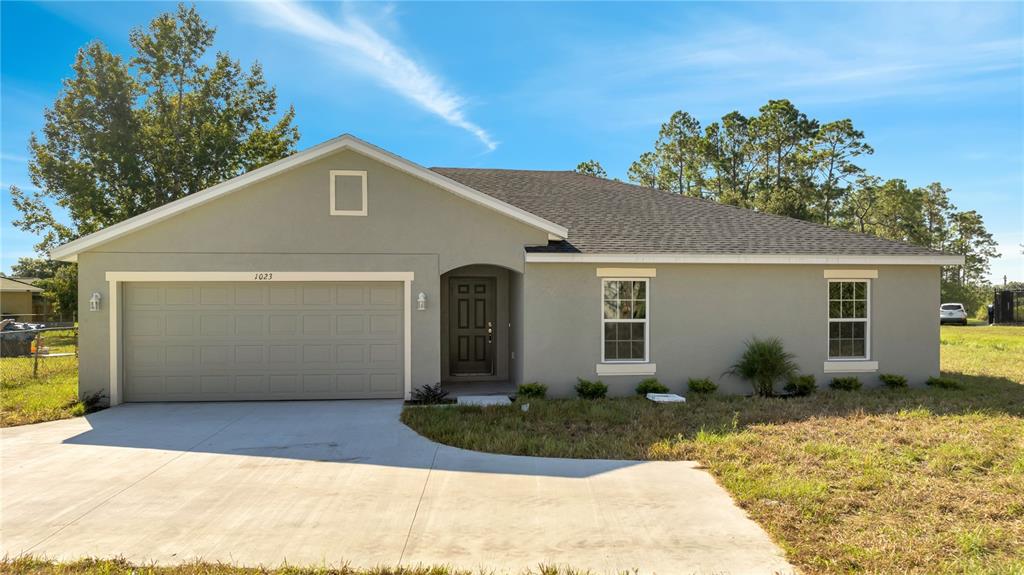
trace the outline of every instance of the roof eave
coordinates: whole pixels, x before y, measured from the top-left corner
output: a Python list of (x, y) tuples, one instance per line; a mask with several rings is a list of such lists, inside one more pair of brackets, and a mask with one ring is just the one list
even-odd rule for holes
[(526, 263), (596, 263), (639, 264), (782, 264), (857, 265), (964, 265), (964, 256), (945, 254), (886, 254), (870, 255), (767, 254), (663, 253), (582, 253), (526, 252)]

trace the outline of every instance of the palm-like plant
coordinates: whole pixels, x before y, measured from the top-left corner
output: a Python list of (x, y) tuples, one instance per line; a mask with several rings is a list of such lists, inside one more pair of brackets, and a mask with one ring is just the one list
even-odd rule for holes
[(795, 356), (785, 351), (782, 341), (776, 338), (759, 339), (755, 337), (746, 342), (746, 348), (740, 360), (732, 366), (728, 373), (734, 374), (750, 381), (756, 394), (765, 397), (773, 396), (775, 383), (792, 375), (797, 371), (797, 366), (794, 361)]

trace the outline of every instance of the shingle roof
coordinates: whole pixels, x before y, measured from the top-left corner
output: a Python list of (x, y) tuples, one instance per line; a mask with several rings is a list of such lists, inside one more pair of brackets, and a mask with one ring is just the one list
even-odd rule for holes
[(548, 246), (528, 248), (531, 252), (591, 253), (763, 254), (868, 255), (936, 255), (940, 253), (919, 246), (836, 229), (796, 219), (756, 212), (707, 200), (681, 196), (630, 184), (567, 171), (540, 171), (454, 168), (431, 168), (442, 175), (569, 229), (568, 241), (551, 241)]

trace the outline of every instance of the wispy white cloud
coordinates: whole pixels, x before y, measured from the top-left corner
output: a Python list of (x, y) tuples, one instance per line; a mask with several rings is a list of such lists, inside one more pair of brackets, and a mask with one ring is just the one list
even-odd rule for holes
[[(466, 101), (445, 84), (444, 80), (407, 55), (402, 49), (353, 13), (346, 13), (336, 22), (313, 9), (287, 0), (273, 2), (248, 4), (262, 16), (259, 20), (264, 26), (281, 29), (310, 41), (347, 66), (356, 66), (388, 87), (451, 124), (472, 134), (490, 150), (496, 149), (498, 142), (482, 127), (468, 119), (465, 111)], [(339, 47), (345, 51), (338, 54)]]
[(7, 153), (5, 152), (0, 152), (0, 161), (16, 163), (27, 163), (28, 159), (27, 157), (20, 155)]

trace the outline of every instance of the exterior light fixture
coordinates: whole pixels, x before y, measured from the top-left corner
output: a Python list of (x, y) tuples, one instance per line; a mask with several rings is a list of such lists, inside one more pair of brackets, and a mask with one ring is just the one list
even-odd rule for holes
[(424, 292), (420, 292), (417, 297), (417, 309), (420, 311), (426, 311), (427, 296)]
[(102, 297), (99, 292), (93, 292), (89, 300), (89, 309), (94, 312), (100, 310), (100, 306)]

